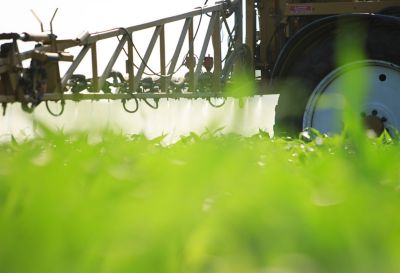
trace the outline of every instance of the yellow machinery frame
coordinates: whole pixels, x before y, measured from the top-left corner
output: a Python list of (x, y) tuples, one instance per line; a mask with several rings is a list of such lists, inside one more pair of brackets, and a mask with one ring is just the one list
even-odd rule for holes
[[(322, 16), (353, 13), (377, 13), (387, 8), (399, 6), (399, 1), (388, 1), (384, 0), (374, 1), (351, 1), (347, 0), (341, 1), (336, 0), (334, 1), (324, 0), (314, 1), (278, 0), (246, 0), (246, 43), (254, 54), (256, 38), (260, 40), (260, 57), (258, 62), (254, 63), (255, 69), (261, 70), (263, 80), (268, 80), (268, 70), (273, 68), (273, 63), (269, 60), (276, 60), (284, 45), (280, 44), (275, 34), (276, 30), (280, 24), (287, 21), (289, 17), (318, 16)], [(256, 28), (256, 12), (258, 12), (259, 27), (259, 31), (254, 31)], [(290, 37), (290, 30), (287, 30), (286, 35)]]

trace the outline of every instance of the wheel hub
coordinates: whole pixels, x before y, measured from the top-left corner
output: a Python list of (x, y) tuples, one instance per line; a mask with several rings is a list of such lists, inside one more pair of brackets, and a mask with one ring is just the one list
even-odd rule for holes
[(381, 117), (377, 116), (377, 112), (375, 111), (369, 115), (364, 114), (366, 113), (362, 113), (362, 116), (364, 120), (364, 124), (366, 128), (367, 129), (371, 131), (377, 136), (381, 135), (385, 129), (385, 122), (388, 120), (384, 117)]

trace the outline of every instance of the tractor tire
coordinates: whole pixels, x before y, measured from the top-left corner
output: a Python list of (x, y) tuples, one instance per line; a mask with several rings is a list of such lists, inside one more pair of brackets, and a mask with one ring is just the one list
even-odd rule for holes
[[(275, 113), (275, 119), (274, 134), (281, 136), (296, 136), (304, 129), (303, 122), (304, 113), (316, 87), (333, 71), (338, 68), (338, 57), (341, 52), (337, 52), (338, 37), (344, 32), (351, 31), (351, 39), (363, 44), (365, 60), (376, 60), (400, 66), (400, 20), (394, 16), (363, 14), (354, 14), (328, 17), (315, 21), (301, 30), (290, 39), (281, 53), (272, 72), (272, 88), (278, 92), (280, 96)], [(358, 53), (345, 59), (349, 63), (361, 61)], [(365, 31), (357, 31), (361, 29)]]

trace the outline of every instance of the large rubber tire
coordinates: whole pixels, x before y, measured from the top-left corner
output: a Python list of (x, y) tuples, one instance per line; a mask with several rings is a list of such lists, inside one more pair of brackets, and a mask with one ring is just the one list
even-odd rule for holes
[[(339, 54), (336, 49), (338, 39), (343, 31), (351, 31), (351, 39), (360, 41), (364, 44), (365, 59), (380, 60), (400, 65), (400, 22), (398, 18), (390, 16), (363, 14), (335, 16), (322, 19), (313, 23), (297, 33), (288, 43), (279, 57), (272, 74), (272, 88), (278, 91), (280, 95), (275, 114), (275, 124), (274, 129), (275, 135), (297, 136), (303, 129), (303, 116), (310, 96), (317, 85), (331, 72), (337, 68), (337, 58)], [(359, 61), (359, 54), (347, 58), (348, 63)], [(366, 31), (358, 31), (362, 29)]]

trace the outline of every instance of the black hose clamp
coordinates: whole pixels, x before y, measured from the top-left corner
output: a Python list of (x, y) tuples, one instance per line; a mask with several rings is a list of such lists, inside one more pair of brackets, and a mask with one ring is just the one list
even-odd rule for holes
[(59, 113), (54, 113), (50, 108), (48, 102), (48, 100), (46, 100), (45, 103), (47, 109), (50, 114), (55, 117), (61, 116), (63, 114), (65, 107), (65, 101), (63, 100), (61, 100), (61, 111), (60, 109)]
[[(133, 110), (128, 109), (126, 105), (127, 99), (122, 99), (122, 102), (123, 108), (126, 112), (131, 113), (136, 113), (138, 111), (139, 107), (138, 99), (134, 97), (133, 98), (135, 101), (136, 106), (135, 107)], [(129, 98), (128, 100), (130, 100)]]
[(226, 98), (224, 97), (222, 97), (223, 101), (219, 104), (217, 104), (213, 103), (211, 99), (213, 98), (210, 97), (206, 99), (208, 100), (208, 101), (211, 106), (215, 108), (220, 108), (225, 105), (226, 102)]
[(158, 109), (159, 105), (159, 99), (156, 98), (154, 99), (155, 105), (153, 105), (150, 103), (149, 103), (147, 99), (143, 99), (146, 104), (151, 108), (154, 109)]

